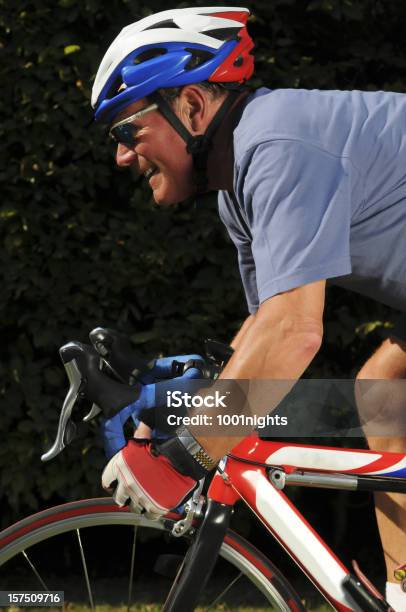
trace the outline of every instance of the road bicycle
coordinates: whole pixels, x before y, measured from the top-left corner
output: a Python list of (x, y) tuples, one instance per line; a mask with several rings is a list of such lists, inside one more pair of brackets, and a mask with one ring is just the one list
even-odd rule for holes
[[(125, 587), (128, 610), (139, 592), (133, 581), (144, 559), (136, 560), (137, 535), (144, 530), (162, 535), (168, 545), (165, 550), (153, 543), (148, 549), (156, 549), (155, 569), (161, 574), (174, 575), (173, 583), (162, 604), (164, 612), (185, 612), (195, 609), (204, 596), (204, 609), (212, 609), (225, 600), (240, 581), (244, 580), (242, 605), (253, 589), (262, 595), (266, 609), (296, 612), (306, 610), (300, 597), (275, 565), (245, 539), (229, 529), (230, 517), (237, 501), (242, 500), (286, 551), (334, 609), (340, 612), (382, 612), (392, 609), (358, 570), (354, 572), (346, 568), (283, 492), (289, 486), (321, 487), (335, 489), (398, 492), (406, 493), (406, 454), (299, 444), (283, 441), (263, 440), (254, 432), (237, 445), (221, 462), (208, 487), (207, 495), (202, 495), (202, 481), (182, 510), (182, 514), (172, 512), (157, 521), (116, 506), (110, 498), (83, 500), (54, 507), (24, 519), (0, 533), (0, 572), (18, 557), (24, 558), (41, 588), (50, 588), (33, 560), (34, 545), (48, 545), (55, 539), (59, 550), (58, 537), (71, 531), (76, 539), (90, 608), (95, 610), (95, 601), (84, 535), (99, 527), (130, 528), (132, 536), (114, 537), (114, 542), (124, 541), (129, 545), (128, 580)], [(52, 453), (58, 453), (71, 438), (70, 417), (83, 383), (83, 356), (65, 363), (71, 385), (61, 413), (57, 438)], [(211, 588), (208, 583), (210, 577), (216, 578), (220, 574), (225, 577), (225, 583)], [(219, 573), (215, 567), (219, 560), (226, 566)], [(98, 407), (92, 406), (92, 416), (98, 411)], [(178, 546), (180, 541), (185, 543), (182, 552)], [(26, 582), (18, 588), (28, 588)]]

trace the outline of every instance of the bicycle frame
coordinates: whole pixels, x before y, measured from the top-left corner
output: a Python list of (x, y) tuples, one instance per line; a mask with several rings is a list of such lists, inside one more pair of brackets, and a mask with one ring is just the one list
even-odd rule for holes
[[(368, 489), (374, 490), (372, 480), (376, 482), (375, 490), (396, 490), (406, 492), (406, 455), (398, 453), (380, 453), (372, 451), (316, 446), (261, 440), (254, 434), (242, 441), (225, 461), (223, 474), (217, 472), (212, 481), (208, 493), (209, 500), (232, 507), (240, 498), (244, 501), (300, 567), (333, 607), (340, 612), (348, 612), (360, 609), (359, 601), (363, 603), (363, 610), (389, 609), (383, 602), (381, 608), (331, 550), (283, 492), (271, 482), (272, 471), (276, 469), (288, 476), (305, 470), (314, 476), (312, 486), (318, 486), (316, 473), (333, 476), (330, 482), (324, 478), (321, 485), (333, 488), (356, 488), (357, 477), (366, 479)], [(269, 468), (252, 464), (255, 462), (266, 464)], [(382, 477), (386, 477), (386, 488), (382, 486)], [(334, 474), (339, 478), (334, 485)]]

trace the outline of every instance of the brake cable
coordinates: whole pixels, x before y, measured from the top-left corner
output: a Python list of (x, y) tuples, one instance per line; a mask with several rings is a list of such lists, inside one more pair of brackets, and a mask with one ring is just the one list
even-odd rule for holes
[(244, 458), (234, 455), (231, 453), (227, 453), (227, 455), (226, 456), (236, 461), (259, 467), (262, 467), (266, 469), (270, 468), (274, 467), (276, 467), (269, 464), (252, 460)]

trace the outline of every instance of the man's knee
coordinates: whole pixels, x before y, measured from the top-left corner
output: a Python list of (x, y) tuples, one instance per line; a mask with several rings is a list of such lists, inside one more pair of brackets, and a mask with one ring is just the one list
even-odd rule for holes
[(360, 369), (356, 377), (357, 380), (396, 379), (406, 378), (406, 345), (397, 341), (396, 339), (391, 338), (384, 341), (375, 352)]
[(355, 386), (355, 397), (359, 415), (365, 434), (370, 442), (373, 441), (373, 447), (376, 448), (376, 438), (386, 437), (388, 441), (392, 438), (404, 437), (406, 433), (406, 376), (406, 352), (398, 345), (389, 339), (384, 342), (363, 366), (357, 374)]
[(365, 380), (370, 380), (379, 378), (379, 365), (374, 362), (372, 357), (361, 367), (356, 376), (356, 381)]

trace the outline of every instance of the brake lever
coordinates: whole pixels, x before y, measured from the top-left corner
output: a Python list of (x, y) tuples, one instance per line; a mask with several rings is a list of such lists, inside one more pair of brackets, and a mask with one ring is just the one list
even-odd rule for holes
[(95, 418), (96, 416), (102, 412), (102, 409), (95, 403), (93, 403), (91, 409), (88, 414), (84, 416), (82, 420), (85, 422), (89, 422)]
[(82, 384), (82, 378), (76, 362), (75, 359), (64, 365), (70, 384), (69, 389), (64, 401), (60, 414), (57, 432), (55, 442), (49, 450), (41, 456), (41, 461), (46, 462), (56, 457), (76, 436), (76, 425), (70, 420), (74, 406), (79, 396)]
[(101, 356), (92, 346), (83, 344), (79, 342), (70, 342), (60, 348), (59, 353), (69, 380), (70, 386), (61, 410), (55, 442), (49, 450), (41, 456), (41, 461), (48, 461), (58, 455), (73, 439), (76, 435), (76, 425), (71, 419), (73, 409), (77, 401), (83, 397), (93, 402), (90, 410), (82, 420), (87, 423), (102, 411), (107, 418), (115, 414), (122, 408), (131, 404), (138, 398), (140, 388), (122, 384), (111, 379), (101, 371), (102, 363)]
[[(80, 397), (84, 382), (76, 359), (74, 358), (67, 362), (64, 361), (63, 354), (66, 350), (73, 349), (78, 347), (78, 343), (71, 342), (61, 347), (60, 352), (62, 360), (70, 385), (61, 410), (58, 425), (57, 433), (54, 443), (50, 449), (41, 456), (41, 461), (46, 462), (56, 457), (77, 435), (77, 426), (71, 419), (72, 414), (75, 404)], [(100, 413), (102, 409), (93, 402), (90, 412), (82, 420), (88, 422)]]

